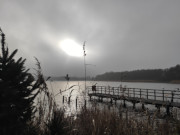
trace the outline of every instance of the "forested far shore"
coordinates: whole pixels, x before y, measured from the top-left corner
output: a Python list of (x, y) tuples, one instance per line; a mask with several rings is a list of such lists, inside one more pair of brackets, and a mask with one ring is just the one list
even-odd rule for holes
[(137, 82), (165, 82), (176, 83), (180, 83), (180, 66), (179, 64), (175, 66), (165, 69), (146, 69), (130, 71), (118, 72), (107, 72), (103, 74), (95, 76), (95, 80), (102, 81), (120, 81)]

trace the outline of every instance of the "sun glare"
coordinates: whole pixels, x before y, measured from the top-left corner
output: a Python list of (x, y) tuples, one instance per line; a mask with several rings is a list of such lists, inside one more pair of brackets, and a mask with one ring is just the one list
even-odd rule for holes
[(73, 40), (69, 39), (68, 39), (61, 41), (60, 44), (61, 49), (66, 53), (71, 56), (73, 56), (78, 57), (83, 56), (83, 48)]

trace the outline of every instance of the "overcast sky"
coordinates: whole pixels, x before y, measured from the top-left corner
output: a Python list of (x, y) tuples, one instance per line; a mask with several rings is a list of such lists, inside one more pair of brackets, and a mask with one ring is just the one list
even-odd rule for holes
[(0, 26), (6, 35), (6, 41), (10, 50), (19, 49), (16, 59), (21, 56), (27, 59), (26, 66), (31, 69), (35, 67), (35, 63), (34, 56), (38, 58), (41, 63), (44, 74), (48, 76), (63, 76), (68, 73), (71, 76), (83, 76), (84, 72), (84, 65), (83, 57), (76, 57), (67, 55), (59, 46), (60, 42), (66, 39), (70, 39), (82, 46), (84, 41), (86, 41), (86, 50), (87, 54), (86, 59), (86, 64), (94, 64), (92, 65), (87, 65), (87, 75), (95, 76), (96, 75), (111, 71), (120, 71), (142, 69), (166, 68), (180, 64), (180, 0), (0, 0)]

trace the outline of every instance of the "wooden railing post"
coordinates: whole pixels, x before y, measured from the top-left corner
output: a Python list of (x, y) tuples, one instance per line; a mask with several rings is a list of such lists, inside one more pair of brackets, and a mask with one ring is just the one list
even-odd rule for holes
[(154, 90), (154, 100), (156, 100), (156, 90)]
[(133, 87), (133, 94), (135, 98), (135, 89)]
[(140, 100), (141, 98), (141, 88), (140, 90)]
[(147, 100), (148, 98), (148, 88), (147, 90)]

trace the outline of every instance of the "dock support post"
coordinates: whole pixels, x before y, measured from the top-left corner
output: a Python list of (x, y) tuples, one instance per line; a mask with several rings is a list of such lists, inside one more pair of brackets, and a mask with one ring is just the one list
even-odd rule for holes
[(98, 97), (98, 102), (101, 102), (101, 97)]
[(155, 107), (157, 108), (157, 112), (160, 113), (160, 105), (156, 104)]
[(169, 117), (170, 114), (170, 106), (168, 104), (166, 107), (166, 112)]
[(133, 109), (135, 109), (135, 104), (137, 103), (133, 102)]
[(123, 107), (126, 108), (126, 106), (125, 99), (123, 100), (124, 102)]
[(164, 89), (162, 92), (163, 100), (164, 102)]
[(171, 101), (172, 102), (173, 102), (174, 94), (172, 91), (171, 96), (172, 94)]
[(112, 97), (110, 102), (112, 105), (113, 101), (113, 100)]
[(145, 110), (144, 103), (142, 103), (142, 110)]
[(160, 106), (158, 106), (157, 109), (158, 109), (158, 113), (160, 113)]

